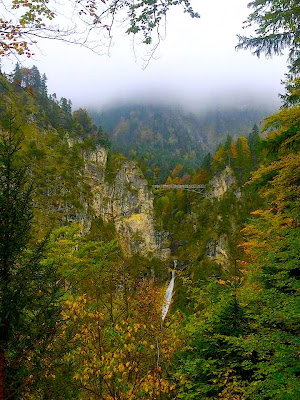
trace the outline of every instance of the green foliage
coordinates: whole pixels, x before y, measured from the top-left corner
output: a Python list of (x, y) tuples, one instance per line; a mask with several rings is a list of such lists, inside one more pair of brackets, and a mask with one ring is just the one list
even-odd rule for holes
[(103, 243), (80, 236), (78, 225), (57, 229), (51, 236), (45, 262), (50, 264), (57, 262), (68, 290), (64, 298), (61, 322), (58, 327), (58, 332), (41, 361), (41, 374), (34, 374), (32, 383), (27, 389), (27, 397), (33, 399), (46, 396), (50, 393), (52, 397), (66, 399), (90, 398), (92, 392), (96, 398), (110, 399), (113, 394), (124, 399), (137, 399), (146, 398), (152, 393), (166, 394), (175, 388), (166, 380), (165, 366), (170, 364), (170, 359), (176, 345), (175, 329), (161, 325), (160, 312), (161, 296), (152, 278), (141, 281), (141, 262), (147, 267), (147, 260), (122, 260), (116, 241)]
[(191, 175), (199, 168), (208, 150), (214, 151), (217, 144), (226, 139), (229, 134), (235, 137), (242, 134), (246, 135), (255, 123), (265, 116), (267, 112), (250, 109), (244, 110), (237, 109), (212, 111), (202, 115), (191, 114), (182, 110), (164, 106), (134, 105), (128, 105), (116, 106), (102, 112), (90, 111), (95, 124), (102, 126), (108, 132), (111, 143), (111, 147), (114, 152), (121, 152), (127, 156), (136, 160), (148, 180), (156, 182), (164, 182), (178, 164), (184, 166), (179, 176)]
[(269, 56), (283, 54), (283, 51), (286, 47), (289, 51), (289, 55), (288, 59), (290, 64), (290, 71), (294, 74), (298, 74), (300, 70), (299, 57), (300, 52), (299, 43), (299, 22), (300, 8), (298, 0), (281, 0), (277, 1), (271, 0), (256, 0), (249, 3), (248, 7), (253, 9), (245, 22), (245, 27), (256, 25), (255, 36), (246, 37), (238, 35), (240, 42), (237, 47), (239, 49), (251, 49), (255, 55), (259, 57), (262, 52)]
[[(248, 210), (256, 205), (261, 207), (252, 212), (252, 217), (241, 232), (245, 239), (237, 251), (231, 253), (234, 259), (240, 259), (234, 273), (213, 278), (210, 284), (200, 282), (198, 289), (194, 287), (190, 290), (194, 295), (195, 312), (187, 321), (186, 326), (187, 338), (186, 347), (176, 355), (177, 375), (179, 388), (178, 399), (196, 399), (200, 397), (204, 399), (287, 399), (296, 400), (299, 396), (299, 365), (297, 357), (299, 324), (299, 268), (298, 264), (300, 248), (299, 235), (299, 183), (300, 179), (299, 138), (299, 107), (290, 108), (267, 118), (265, 129), (273, 128), (264, 144), (264, 148), (267, 154), (262, 165), (252, 172), (252, 176), (243, 189), (243, 209), (239, 209), (239, 217), (235, 219), (239, 226), (244, 222)], [(247, 142), (241, 139), (236, 148), (231, 147), (233, 159), (237, 160), (239, 153), (249, 154)], [(249, 138), (252, 155), (257, 139), (257, 133), (254, 129)], [(224, 154), (229, 147), (229, 142), (218, 154), (214, 161), (225, 160)], [(231, 198), (220, 212), (224, 221), (225, 212), (233, 203)], [(257, 188), (261, 198), (254, 201), (253, 195), (257, 197)], [(246, 254), (240, 253), (242, 247)]]
[(247, 37), (247, 36), (238, 35), (239, 43), (236, 47), (238, 49), (251, 49), (255, 55), (260, 56), (262, 52), (268, 57), (275, 55), (282, 55), (285, 48), (288, 49), (289, 72), (286, 76), (285, 84), (286, 92), (282, 97), (284, 107), (293, 107), (299, 105), (300, 98), (299, 91), (300, 56), (299, 33), (299, 22), (300, 8), (298, 0), (254, 0), (247, 5), (253, 10), (244, 23), (244, 28), (256, 26), (255, 35)]
[[(91, 152), (95, 150), (101, 141), (105, 141), (105, 133), (93, 126), (87, 113), (83, 110), (77, 112), (78, 121), (72, 117), (70, 102), (63, 98), (58, 102), (55, 95), (49, 97), (43, 84), (47, 81), (45, 77), (40, 78), (40, 87), (33, 90), (31, 86), (34, 74), (40, 75), (36, 67), (26, 70), (16, 66), (15, 75), (12, 85), (1, 75), (0, 80), (3, 95), (0, 100), (1, 125), (6, 131), (9, 127), (9, 120), (8, 115), (12, 115), (14, 124), (21, 127), (24, 134), (23, 146), (20, 153), (25, 164), (31, 165), (31, 173), (35, 182), (33, 195), (35, 204), (34, 211), (34, 227), (37, 234), (43, 236), (49, 229), (71, 220), (82, 220), (87, 212), (86, 207), (91, 195), (88, 185), (82, 173), (85, 161)], [(16, 82), (16, 74), (20, 77), (21, 82)]]
[[(157, 182), (164, 174), (168, 183), (195, 183), (208, 185), (207, 198), (191, 192), (168, 190), (156, 196), (157, 225), (169, 233), (172, 255), (178, 259), (177, 284), (173, 310), (179, 308), (186, 318), (182, 323), (180, 315), (161, 323), (161, 306), (165, 290), (166, 266), (163, 261), (136, 256), (124, 261), (115, 238), (115, 226), (93, 216), (88, 208), (91, 198), (83, 169), (89, 156), (99, 143), (108, 147), (108, 138), (101, 128), (96, 128), (86, 110), (80, 109), (72, 114), (70, 101), (47, 96), (46, 76), (42, 77), (36, 67), (26, 70), (17, 65), (11, 84), (0, 75), (0, 103), (2, 135), (0, 143), (0, 361), (5, 358), (6, 393), (16, 398), (87, 399), (91, 398), (114, 399), (221, 399), (226, 400), (299, 399), (297, 353), (299, 325), (299, 197), (299, 107), (285, 108), (265, 120), (266, 139), (261, 141), (256, 125), (247, 138), (239, 135), (235, 138), (228, 137), (227, 118), (219, 114), (207, 131), (222, 132), (227, 139), (212, 156), (208, 155), (199, 166), (204, 153), (192, 148), (194, 138), (184, 134), (200, 121), (187, 118), (187, 126), (181, 131), (181, 117), (149, 107), (122, 115), (112, 139), (139, 160), (145, 171)], [(126, 160), (125, 156), (115, 153), (107, 160), (106, 181), (112, 181)], [(227, 174), (232, 182), (220, 182), (228, 189), (215, 198), (210, 184)], [(69, 222), (91, 220), (91, 228), (86, 235), (82, 226)], [(290, 101), (297, 98), (297, 80), (290, 87)], [(58, 228), (45, 240), (37, 240), (51, 227)], [(24, 134), (21, 148), (15, 127), (20, 126)], [(109, 122), (113, 127), (115, 114)], [(139, 234), (131, 239), (140, 241)]]
[(96, 130), (97, 130), (96, 126), (92, 124), (92, 121), (86, 110), (80, 108), (73, 113), (73, 117), (76, 125), (75, 126), (76, 131), (79, 137), (86, 138), (86, 137), (90, 137), (96, 134)]
[(108, 157), (106, 168), (106, 178), (108, 182), (112, 182), (115, 178), (120, 168), (126, 160), (126, 158), (123, 154), (117, 153), (119, 154), (113, 154)]
[(292, 77), (288, 77), (288, 78), (285, 82), (286, 92), (285, 94), (280, 96), (283, 102), (283, 107), (290, 107), (299, 106), (300, 104), (300, 78), (298, 77), (297, 76), (294, 80)]
[(125, 33), (132, 34), (136, 34), (141, 31), (143, 34), (144, 39), (144, 43), (148, 44), (152, 44), (152, 35), (153, 29), (158, 27), (161, 21), (166, 15), (166, 13), (170, 6), (179, 5), (183, 6), (184, 12), (188, 13), (192, 18), (200, 18), (199, 14), (193, 11), (189, 0), (181, 0), (177, 1), (173, 0), (169, 0), (168, 3), (162, 3), (153, 7), (153, 2), (150, 0), (140, 0), (137, 4), (133, 3), (124, 3), (128, 9), (128, 13), (130, 17), (130, 26)]
[(1, 376), (0, 385), (1, 396), (21, 398), (24, 384), (30, 374), (25, 361), (30, 349), (35, 349), (37, 356), (41, 353), (55, 331), (57, 318), (60, 311), (59, 298), (61, 294), (60, 280), (54, 264), (48, 264), (43, 262), (46, 240), (35, 244), (32, 235), (33, 214), (32, 209), (32, 186), (29, 180), (29, 170), (21, 163), (20, 156), (21, 138), (13, 123), (14, 117), (9, 118), (10, 131), (2, 131), (0, 141), (0, 279), (0, 343), (1, 361), (0, 372)]

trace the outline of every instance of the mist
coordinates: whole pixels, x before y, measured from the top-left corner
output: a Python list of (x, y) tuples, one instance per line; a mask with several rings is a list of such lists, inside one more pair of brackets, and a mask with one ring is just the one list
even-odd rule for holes
[(35, 64), (41, 72), (48, 76), (48, 93), (56, 93), (58, 98), (63, 97), (70, 98), (74, 109), (81, 107), (92, 109), (101, 109), (117, 103), (158, 103), (179, 106), (192, 111), (199, 111), (217, 107), (252, 106), (277, 108), (279, 104), (278, 93), (283, 92), (280, 82), (286, 72), (286, 56), (278, 57), (272, 59), (258, 58), (245, 51), (236, 52), (237, 34), (243, 34), (242, 25), (249, 12), (247, 8), (248, 0), (233, 0), (227, 1), (217, 0), (213, 2), (192, 1), (192, 5), (201, 15), (201, 19), (193, 19), (177, 10), (170, 13), (167, 20), (166, 39), (162, 41), (154, 57), (145, 70), (145, 47), (138, 45), (134, 47), (129, 37), (118, 30), (115, 34), (113, 44), (109, 51), (110, 55), (97, 55), (85, 48), (44, 40), (39, 43), (40, 52), (25, 64), (29, 66)]

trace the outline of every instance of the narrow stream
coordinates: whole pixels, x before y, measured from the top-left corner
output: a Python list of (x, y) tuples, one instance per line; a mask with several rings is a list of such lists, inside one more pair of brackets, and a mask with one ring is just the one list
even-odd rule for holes
[(175, 270), (177, 266), (177, 260), (174, 260), (174, 269), (172, 269), (172, 275), (171, 280), (166, 291), (162, 308), (162, 312), (161, 316), (163, 322), (167, 314), (172, 300), (174, 288), (175, 276)]

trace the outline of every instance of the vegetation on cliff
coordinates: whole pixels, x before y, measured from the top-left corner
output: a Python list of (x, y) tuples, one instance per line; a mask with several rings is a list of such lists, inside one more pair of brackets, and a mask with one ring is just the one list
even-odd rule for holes
[(103, 127), (108, 133), (113, 151), (120, 152), (137, 161), (149, 181), (156, 183), (165, 181), (170, 173), (178, 164), (182, 165), (182, 174), (192, 174), (197, 170), (208, 152), (214, 153), (219, 144), (225, 141), (228, 135), (235, 138), (242, 135), (247, 136), (255, 123), (259, 122), (268, 112), (254, 107), (232, 108), (222, 108), (200, 113), (191, 113), (175, 107), (159, 105), (126, 104), (113, 107), (101, 112), (91, 111), (92, 118), (96, 125)]
[[(96, 127), (84, 108), (72, 113), (70, 101), (47, 95), (46, 76), (41, 76), (37, 68), (25, 69), (17, 65), (12, 77), (0, 76), (0, 113), (1, 117), (0, 158), (0, 399), (93, 399), (116, 400), (160, 399), (255, 400), (260, 399), (299, 400), (299, 238), (300, 158), (299, 59), (298, 2), (253, 1), (250, 5), (254, 10), (247, 21), (260, 23), (256, 38), (241, 38), (243, 46), (272, 54), (289, 47), (291, 65), (281, 111), (265, 119), (261, 135), (256, 125), (246, 136), (227, 137), (212, 154), (208, 154), (190, 170), (180, 159), (168, 165), (166, 184), (205, 184), (206, 196), (181, 190), (156, 191), (156, 226), (168, 234), (173, 258), (178, 259), (176, 291), (172, 311), (162, 323), (161, 316), (165, 280), (169, 263), (136, 255), (128, 260), (122, 252), (117, 237), (117, 222), (101, 219), (92, 206), (94, 200), (89, 179), (98, 179), (98, 184), (123, 178), (129, 199), (143, 198), (139, 188), (131, 188), (129, 180), (133, 164), (117, 153), (109, 159), (106, 175), (97, 168), (99, 145), (108, 147), (109, 141), (102, 129)], [(149, 138), (154, 132), (142, 129), (139, 118), (135, 125), (139, 136)], [(159, 166), (154, 162), (152, 180), (159, 179)], [(124, 211), (123, 198), (118, 192), (119, 212)], [(131, 217), (141, 223), (140, 210), (135, 210)], [(170, 150), (177, 138), (167, 135)], [(139, 178), (145, 184), (140, 169)], [(189, 1), (179, 2), (188, 7)], [(133, 235), (133, 242), (141, 239)]]
[[(187, 191), (157, 191), (155, 195), (156, 225), (158, 229), (168, 232), (172, 255), (178, 259), (177, 282), (172, 314), (161, 324), (161, 309), (166, 271), (164, 263), (135, 256), (126, 260), (119, 249), (114, 225), (96, 218), (90, 206), (92, 196), (84, 172), (88, 154), (92, 154), (100, 145), (109, 145), (104, 132), (96, 128), (85, 110), (71, 111), (69, 101), (48, 96), (44, 78), (38, 89), (12, 78), (10, 82), (2, 76), (1, 121), (2, 128), (1, 141), (2, 157), (1, 204), (13, 207), (10, 218), (16, 215), (14, 228), (23, 223), (18, 215), (18, 207), (25, 207), (22, 217), (30, 236), (24, 234), (21, 241), (16, 237), (7, 275), (7, 246), (3, 246), (2, 270), (3, 275), (1, 327), (1, 381), (2, 399), (12, 395), (16, 398), (96, 398), (145, 399), (149, 398), (264, 399), (298, 399), (296, 350), (298, 329), (297, 308), (299, 235), (299, 107), (284, 108), (278, 113), (267, 118), (264, 125), (265, 135), (261, 137), (256, 125), (247, 137), (228, 138), (212, 156), (208, 154), (195, 172), (188, 175), (180, 163), (171, 170), (166, 180), (168, 184), (206, 184), (206, 197)], [(107, 180), (114, 180), (126, 159), (116, 154), (108, 159)], [(6, 212), (1, 212), (1, 223), (4, 235), (11, 223)], [(9, 142), (16, 143), (13, 152), (5, 151)], [(9, 163), (12, 172), (8, 179), (5, 170)], [(38, 73), (34, 69), (23, 73), (27, 76)], [(6, 194), (7, 188), (20, 194)], [(31, 321), (39, 321), (31, 331)], [(87, 218), (91, 222), (84, 228)]]

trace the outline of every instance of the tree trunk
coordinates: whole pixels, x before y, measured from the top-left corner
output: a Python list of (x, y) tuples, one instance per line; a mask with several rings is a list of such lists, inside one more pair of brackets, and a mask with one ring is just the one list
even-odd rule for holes
[(1, 346), (0, 348), (0, 400), (4, 400), (4, 382), (5, 374), (4, 370), (5, 364), (5, 352), (3, 348)]

